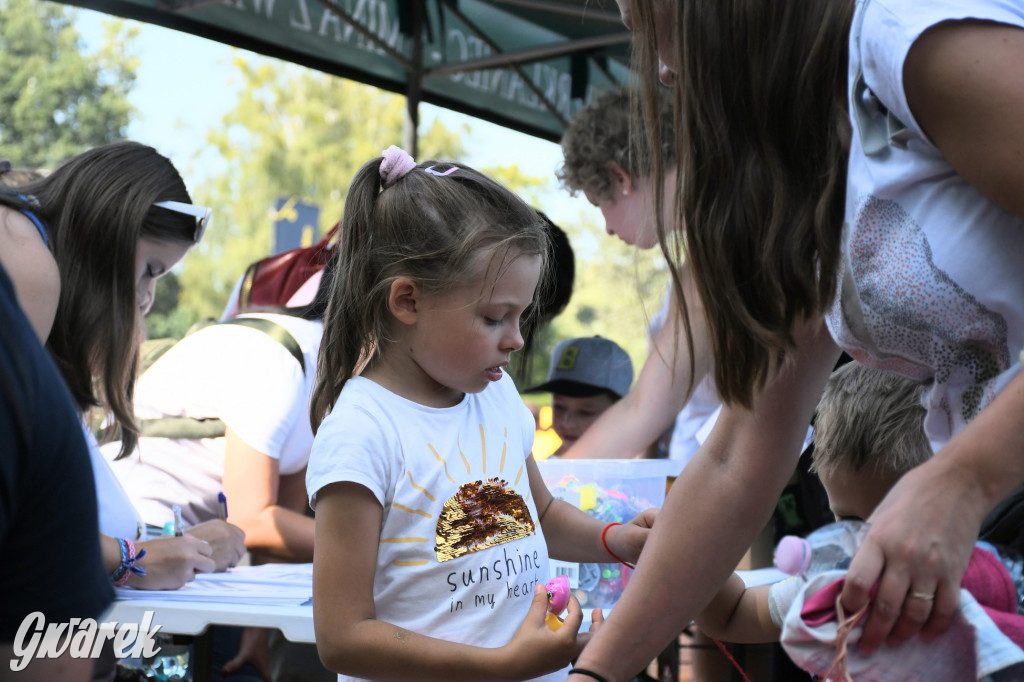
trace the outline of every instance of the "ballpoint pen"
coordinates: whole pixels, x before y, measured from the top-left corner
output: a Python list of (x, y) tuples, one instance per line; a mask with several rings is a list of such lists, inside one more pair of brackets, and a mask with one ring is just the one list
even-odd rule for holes
[(183, 526), (181, 514), (181, 507), (178, 505), (173, 505), (172, 510), (174, 517), (174, 535), (178, 537), (183, 536)]
[(227, 500), (225, 495), (222, 491), (218, 493), (218, 498), (219, 516), (221, 520), (226, 520), (228, 516), (227, 504)]

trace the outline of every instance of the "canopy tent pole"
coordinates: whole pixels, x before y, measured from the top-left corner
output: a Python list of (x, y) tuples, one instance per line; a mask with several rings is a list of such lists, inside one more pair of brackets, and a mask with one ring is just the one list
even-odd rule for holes
[(414, 159), (418, 159), (418, 143), (419, 105), (422, 98), (423, 56), (423, 23), (425, 15), (424, 0), (413, 0), (410, 7), (411, 17), (412, 55), (411, 63), (407, 68), (406, 106), (403, 121), (403, 135), (402, 146)]

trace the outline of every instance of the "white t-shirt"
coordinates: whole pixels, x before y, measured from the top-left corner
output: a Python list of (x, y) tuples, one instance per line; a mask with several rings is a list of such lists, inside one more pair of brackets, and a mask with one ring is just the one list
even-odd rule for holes
[[(306, 464), (313, 440), (308, 412), (323, 323), (280, 314), (254, 313), (241, 316), (264, 318), (281, 325), (295, 338), (303, 354), (306, 372), (284, 346), (258, 329), (228, 324), (211, 326), (187, 336), (165, 353), (140, 377), (136, 387), (135, 408), (137, 419), (173, 416), (220, 419), (250, 447), (279, 461), (280, 475), (299, 473)], [(206, 439), (140, 438), (138, 449), (128, 457), (112, 463), (112, 467), (147, 523), (162, 525), (172, 519), (171, 506), (181, 505), (183, 518), (190, 526), (218, 517), (217, 493), (221, 491), (224, 466), (225, 437)], [(117, 454), (120, 442), (103, 446), (104, 455), (111, 459)]]
[[(858, 3), (850, 41), (849, 89), (854, 130), (849, 163), (844, 254), (839, 295), (827, 321), (834, 339), (858, 361), (932, 384), (922, 399), (928, 411), (924, 429), (934, 444), (944, 443), (984, 408), (1020, 369), (1019, 355), (1024, 342), (1024, 220), (993, 204), (956, 173), (925, 135), (909, 110), (902, 80), (905, 57), (915, 40), (928, 28), (948, 19), (978, 18), (1024, 27), (1024, 8), (1019, 1), (873, 0)], [(860, 72), (869, 93), (858, 89)]]
[[(715, 386), (713, 372), (709, 374), (696, 384), (689, 400), (678, 414), (675, 420), (669, 447), (669, 459), (681, 461), (684, 467), (694, 456), (704, 439), (697, 435), (705, 430), (709, 432), (718, 418), (722, 402)], [(662, 305), (657, 314), (652, 318), (648, 328), (649, 344), (649, 353), (654, 352), (654, 341), (664, 328), (668, 321), (669, 311), (672, 304), (672, 284), (670, 283)], [(679, 333), (684, 333), (680, 328)]]
[(96, 491), (100, 533), (114, 537), (132, 540), (141, 539), (139, 533), (142, 518), (101, 452), (96, 439), (91, 430), (83, 423), (83, 430), (90, 455)]
[[(525, 468), (534, 432), (534, 421), (507, 374), (501, 380), (477, 394), (467, 394), (456, 407), (432, 408), (401, 398), (365, 377), (354, 377), (347, 382), (334, 408), (318, 429), (307, 471), (307, 488), (313, 508), (320, 489), (338, 481), (356, 482), (370, 490), (384, 508), (374, 585), (377, 618), (438, 639), (485, 647), (504, 646), (522, 622), (532, 602), (534, 585), (549, 580), (548, 554)], [(539, 679), (565, 680), (566, 670)], [(482, 495), (489, 504), (473, 504)]]

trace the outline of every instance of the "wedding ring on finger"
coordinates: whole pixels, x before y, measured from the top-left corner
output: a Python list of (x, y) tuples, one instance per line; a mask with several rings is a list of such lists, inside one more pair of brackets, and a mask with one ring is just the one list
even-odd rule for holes
[(908, 595), (908, 599), (911, 598), (929, 602), (933, 601), (935, 597), (935, 593), (930, 593), (918, 591), (911, 590)]

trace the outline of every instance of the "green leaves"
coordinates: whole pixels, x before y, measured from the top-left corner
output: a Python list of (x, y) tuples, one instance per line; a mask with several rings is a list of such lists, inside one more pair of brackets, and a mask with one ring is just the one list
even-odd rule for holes
[(95, 54), (84, 54), (79, 36), (72, 26), (74, 12), (60, 5), (30, 0), (0, 0), (0, 74), (0, 113), (0, 148), (15, 166), (50, 168), (65, 159), (86, 149), (122, 138), (133, 111), (126, 99), (134, 80), (137, 61), (127, 50), (136, 31), (117, 21), (107, 22), (105, 42)]
[[(320, 235), (340, 219), (349, 182), (361, 166), (391, 144), (402, 144), (404, 98), (371, 87), (295, 66), (260, 58), (251, 60), (239, 54), (233, 62), (240, 82), (238, 101), (218, 127), (209, 131), (206, 141), (222, 156), (224, 167), (202, 184), (186, 177), (196, 202), (214, 207), (214, 222), (205, 239), (184, 261), (180, 306), (192, 320), (219, 315), (235, 283), (250, 263), (270, 253), (272, 246), (272, 206), (278, 197), (295, 197), (320, 206)], [(421, 124), (420, 158), (459, 159), (465, 131), (451, 131), (435, 119), (430, 125)]]

